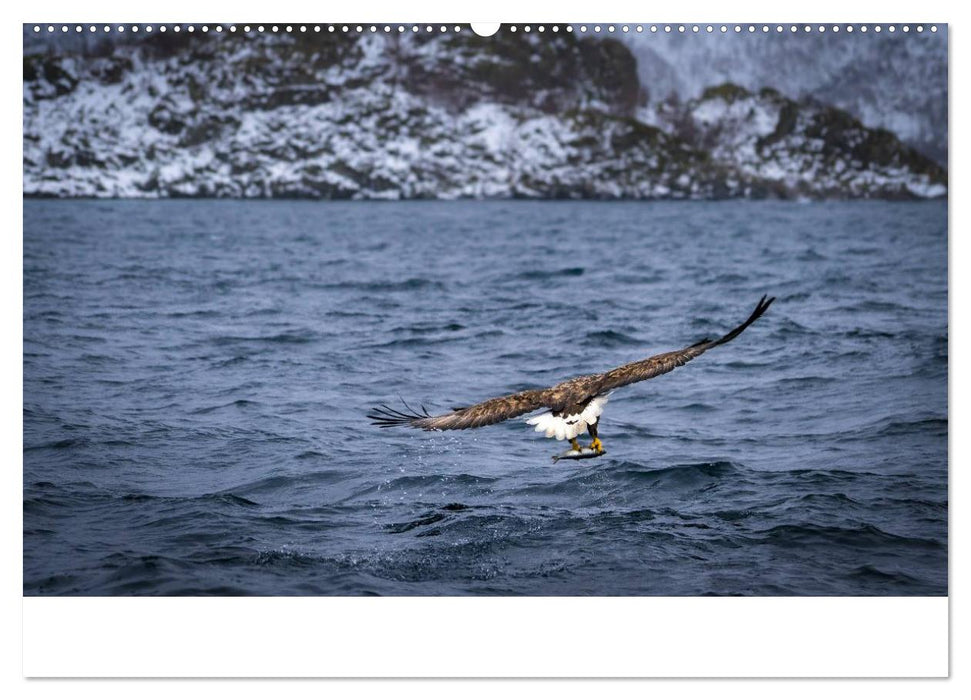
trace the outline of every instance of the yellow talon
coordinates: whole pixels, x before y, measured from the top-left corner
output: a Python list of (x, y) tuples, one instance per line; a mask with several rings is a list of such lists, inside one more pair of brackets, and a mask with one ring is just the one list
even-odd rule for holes
[(594, 438), (590, 446), (590, 448), (598, 452), (603, 452), (603, 447), (602, 443), (599, 438)]
[(571, 446), (574, 451), (580, 452), (581, 450), (581, 446), (576, 438), (574, 438), (570, 440), (570, 442)]

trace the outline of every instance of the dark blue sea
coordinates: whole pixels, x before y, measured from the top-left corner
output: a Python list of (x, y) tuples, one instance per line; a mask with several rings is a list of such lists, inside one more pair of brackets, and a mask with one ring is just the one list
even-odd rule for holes
[[(283, 201), (29, 201), (24, 201), (23, 591), (35, 595), (947, 595), (948, 439), (947, 203), (613, 203), (567, 202), (342, 203)], [(778, 299), (741, 337), (666, 375), (616, 391), (601, 420), (602, 459), (551, 462), (566, 444), (539, 437), (520, 419), (471, 431), (437, 433), (373, 427), (364, 416), (377, 404), (423, 404), (432, 412), (597, 371), (725, 332), (742, 321), (766, 292)]]

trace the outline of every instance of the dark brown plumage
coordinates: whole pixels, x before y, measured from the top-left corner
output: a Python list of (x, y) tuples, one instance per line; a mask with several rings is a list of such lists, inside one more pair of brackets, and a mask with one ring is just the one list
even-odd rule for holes
[(451, 430), (475, 428), (503, 421), (543, 408), (550, 408), (555, 413), (570, 415), (581, 409), (595, 397), (627, 385), (652, 378), (671, 371), (711, 349), (734, 339), (765, 312), (774, 300), (764, 295), (747, 320), (725, 335), (715, 340), (705, 339), (682, 349), (657, 355), (621, 366), (603, 373), (579, 376), (548, 388), (524, 391), (491, 399), (441, 415), (430, 415), (424, 408), (418, 413), (405, 404), (405, 412), (383, 406), (373, 409), (368, 416), (377, 425), (384, 427), (406, 425), (427, 430)]

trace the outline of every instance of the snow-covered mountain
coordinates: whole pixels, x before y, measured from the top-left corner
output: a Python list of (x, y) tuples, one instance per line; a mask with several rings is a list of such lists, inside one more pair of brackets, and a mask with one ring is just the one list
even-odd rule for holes
[(56, 46), (57, 36), (24, 44), (24, 194), (29, 196), (158, 197), (197, 196), (350, 198), (571, 197), (607, 198), (820, 197), (935, 197), (947, 194), (947, 171), (885, 131), (866, 127), (844, 111), (808, 100), (792, 100), (772, 90), (753, 92), (731, 84), (710, 88), (693, 100), (650, 101), (639, 79), (637, 60), (623, 42), (563, 33), (539, 35), (507, 32), (483, 39), (468, 31), (458, 34), (160, 34), (129, 41), (100, 40)]
[(869, 126), (887, 129), (944, 165), (947, 161), (948, 135), (947, 101), (948, 97), (948, 26), (940, 24), (935, 31), (886, 32), (861, 32), (858, 24), (854, 31), (818, 32), (815, 24), (808, 34), (801, 24), (796, 32), (776, 32), (773, 24), (768, 32), (687, 33), (665, 32), (620, 35), (638, 59), (639, 76), (655, 102), (675, 93), (682, 100), (694, 99), (710, 86), (730, 82), (754, 91), (770, 86), (796, 98), (808, 97), (846, 110)]

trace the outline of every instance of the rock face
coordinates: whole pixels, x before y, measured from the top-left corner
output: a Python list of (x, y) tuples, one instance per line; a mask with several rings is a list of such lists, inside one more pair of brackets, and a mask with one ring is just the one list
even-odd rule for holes
[(653, 111), (645, 111), (641, 118), (678, 134), (695, 148), (709, 153), (714, 161), (731, 166), (739, 181), (748, 183), (745, 193), (751, 196), (885, 198), (936, 197), (946, 195), (946, 172), (932, 160), (901, 144), (895, 135), (883, 129), (868, 129), (846, 112), (830, 106), (788, 99), (769, 87), (755, 94), (731, 83), (706, 89), (701, 97), (684, 105), (668, 102)]
[(860, 25), (831, 27), (821, 34), (814, 25), (808, 34), (803, 26), (785, 25), (780, 33), (773, 24), (766, 33), (760, 25), (753, 34), (742, 27), (743, 32), (684, 33), (659, 31), (618, 35), (636, 55), (640, 80), (658, 100), (675, 93), (684, 101), (700, 96), (707, 87), (731, 82), (755, 92), (766, 86), (776, 87), (789, 96), (808, 96), (846, 110), (870, 126), (892, 130), (900, 139), (946, 166), (948, 146), (948, 26), (912, 25), (906, 33), (899, 24), (892, 33), (885, 24), (879, 34), (871, 24), (865, 33)]
[(910, 198), (946, 196), (947, 172), (884, 130), (868, 129), (846, 113), (829, 106), (788, 99), (772, 89), (754, 93), (729, 84), (708, 89), (698, 100), (648, 105), (633, 56), (622, 42), (561, 32), (542, 35), (504, 32), (486, 39), (465, 31), (459, 34), (318, 34), (268, 35), (172, 33), (78, 49), (32, 53), (24, 56), (24, 195), (60, 197), (279, 197), (383, 199), (489, 197), (585, 198), (854, 197)]

